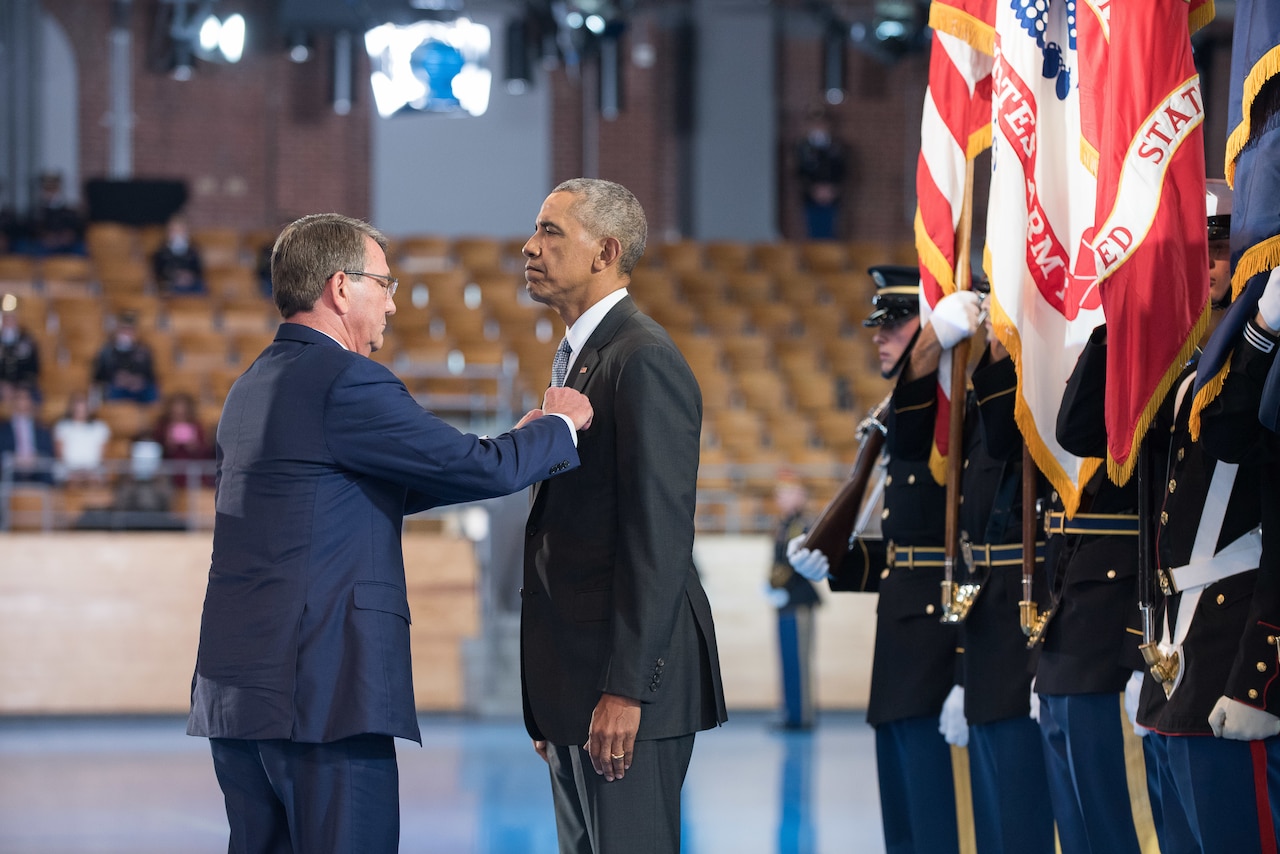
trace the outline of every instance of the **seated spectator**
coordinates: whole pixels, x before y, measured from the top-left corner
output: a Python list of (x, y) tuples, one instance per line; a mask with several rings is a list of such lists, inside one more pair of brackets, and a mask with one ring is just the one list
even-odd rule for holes
[(97, 418), (91, 407), (88, 395), (84, 392), (74, 392), (69, 400), (65, 416), (54, 425), (53, 437), (61, 478), (72, 483), (97, 482), (102, 481), (102, 465), (105, 449), (110, 439), (110, 428), (105, 422)]
[(0, 402), (8, 402), (15, 387), (22, 386), (30, 390), (35, 399), (39, 401), (38, 377), (40, 368), (38, 343), (20, 323), (15, 312), (0, 312)]
[(115, 485), (111, 510), (129, 513), (160, 514), (170, 511), (172, 500), (172, 492), (167, 480), (160, 472), (161, 450), (157, 444), (148, 440), (133, 442), (131, 449), (129, 472), (120, 478)]
[(91, 380), (99, 388), (101, 400), (131, 400), (144, 403), (154, 402), (158, 395), (152, 354), (150, 348), (138, 338), (135, 316), (126, 312), (118, 317), (115, 330), (110, 340), (100, 349), (95, 358)]
[(13, 479), (18, 482), (53, 483), (52, 471), (55, 453), (52, 434), (49, 429), (39, 422), (34, 397), (28, 388), (19, 386), (14, 391), (10, 405), (11, 414), (8, 420), (0, 423), (0, 468), (4, 465), (6, 458), (10, 459), (13, 467)]
[(157, 288), (162, 295), (205, 294), (205, 287), (201, 257), (196, 247), (191, 243), (185, 219), (175, 216), (168, 223), (166, 240), (152, 256), (153, 272)]
[(27, 234), (22, 249), (29, 254), (40, 255), (65, 254), (86, 255), (84, 239), (85, 219), (79, 209), (68, 203), (64, 196), (62, 175), (58, 173), (44, 173), (39, 176), (38, 197), (28, 225)]
[(189, 393), (179, 392), (168, 397), (155, 425), (148, 438), (160, 444), (164, 460), (204, 460), (213, 458), (213, 450), (203, 427), (199, 421), (195, 401)]

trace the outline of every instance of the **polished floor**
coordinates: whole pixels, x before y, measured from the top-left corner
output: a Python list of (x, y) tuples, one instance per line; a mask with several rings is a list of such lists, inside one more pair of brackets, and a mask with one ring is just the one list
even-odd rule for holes
[[(186, 737), (179, 718), (0, 718), (0, 854), (179, 854), (226, 851), (227, 827), (205, 740)], [(699, 735), (684, 792), (684, 854), (882, 854), (872, 730), (857, 713), (827, 713), (811, 734), (773, 731), (765, 714), (738, 713), (721, 729)], [(547, 775), (518, 721), (423, 716), (424, 747), (399, 741), (402, 822), (401, 851), (412, 854), (554, 854), (556, 846)]]

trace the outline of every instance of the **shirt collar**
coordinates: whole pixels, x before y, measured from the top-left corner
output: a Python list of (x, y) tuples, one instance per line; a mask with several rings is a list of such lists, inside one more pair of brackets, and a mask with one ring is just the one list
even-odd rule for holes
[(572, 350), (570, 364), (576, 357), (599, 324), (613, 307), (628, 295), (627, 288), (623, 287), (611, 292), (587, 309), (567, 331), (565, 336), (569, 343)]

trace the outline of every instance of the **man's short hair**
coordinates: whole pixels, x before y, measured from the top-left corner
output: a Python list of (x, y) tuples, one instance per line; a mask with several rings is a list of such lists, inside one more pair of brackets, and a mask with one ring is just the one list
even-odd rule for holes
[(287, 319), (298, 313), (312, 310), (320, 296), (327, 281), (334, 273), (344, 270), (364, 270), (367, 260), (365, 238), (371, 238), (386, 252), (387, 238), (379, 231), (364, 221), (334, 213), (306, 215), (286, 227), (275, 241), (271, 257), (271, 277), (273, 298), (282, 316)]
[(614, 237), (619, 241), (621, 249), (618, 265), (621, 274), (629, 277), (645, 251), (647, 238), (647, 220), (642, 207), (631, 191), (619, 184), (601, 179), (576, 178), (561, 183), (552, 191), (572, 194), (577, 198), (570, 206), (570, 212), (584, 227), (593, 238)]

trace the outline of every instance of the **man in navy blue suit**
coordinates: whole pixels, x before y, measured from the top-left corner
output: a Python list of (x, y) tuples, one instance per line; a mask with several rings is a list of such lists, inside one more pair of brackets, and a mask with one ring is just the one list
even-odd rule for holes
[(489, 440), (460, 432), (421, 408), (391, 371), (366, 357), (381, 346), (396, 287), (385, 257), (386, 238), (365, 223), (332, 213), (301, 218), (283, 231), (272, 250), (273, 297), (285, 321), (269, 346), (229, 391), (217, 431), (217, 494), (213, 551), (193, 684), (188, 734), (209, 737), (217, 777), (225, 796), (232, 852), (396, 852), (399, 834), (398, 777), (393, 738), (419, 740), (410, 659), (409, 613), (401, 541), (402, 517), (428, 508), (511, 493), (579, 465), (576, 431), (590, 426), (592, 409), (584, 395), (569, 389), (550, 389), (542, 405), (508, 433)]

